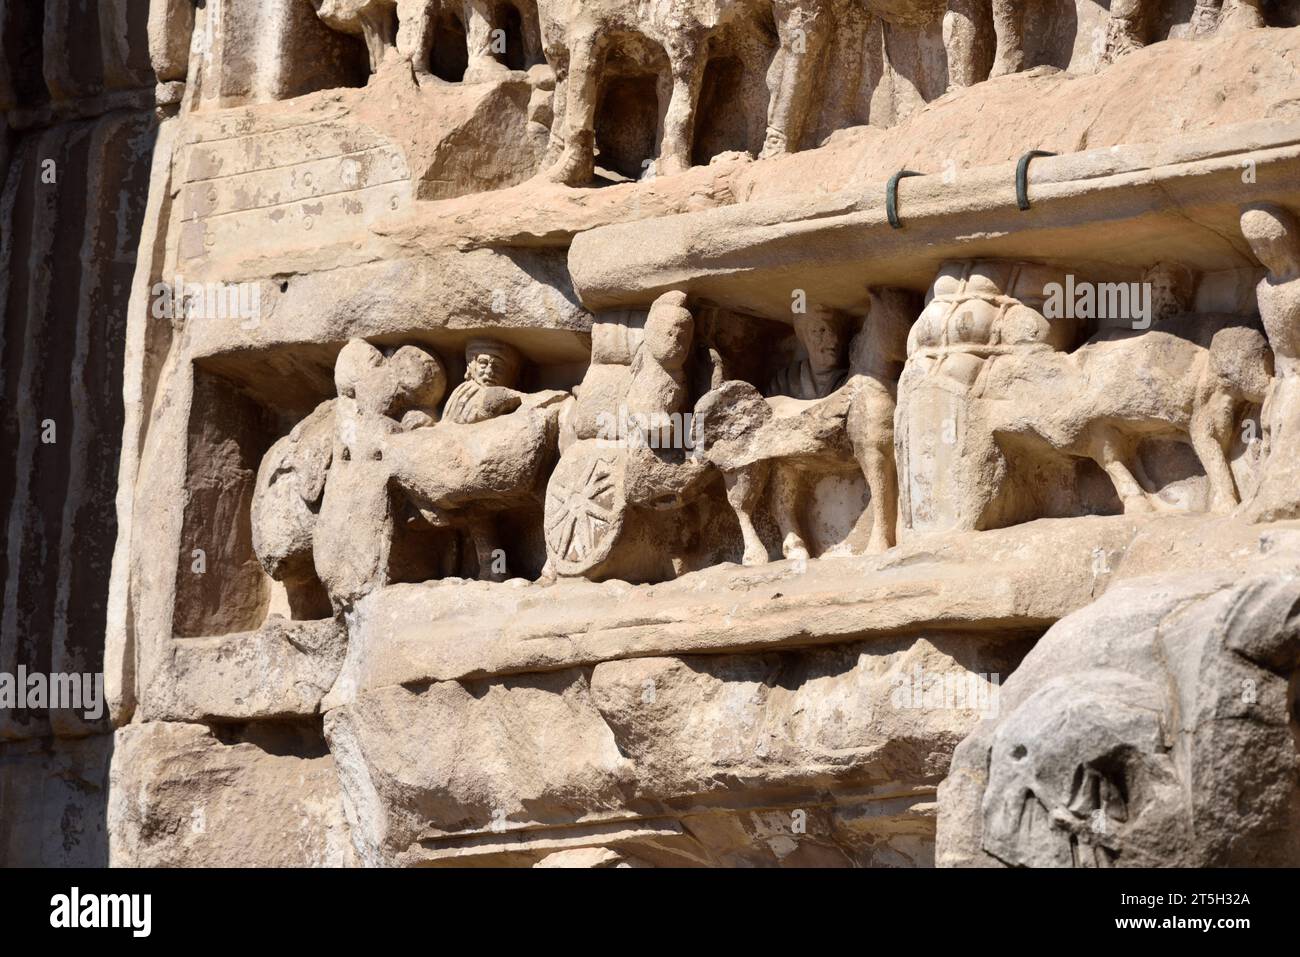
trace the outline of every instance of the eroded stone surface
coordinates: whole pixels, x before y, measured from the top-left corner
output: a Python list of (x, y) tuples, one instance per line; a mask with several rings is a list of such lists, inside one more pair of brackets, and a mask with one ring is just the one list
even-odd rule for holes
[(0, 704), (0, 857), (7, 863), (620, 867), (1204, 864), (1295, 861), (1294, 576), (1297, 561), (1300, 125), (1295, 96), (1300, 2), (1114, 0), (872, 0), (300, 0), (97, 4), (93, 30), (54, 0), (41, 15), (0, 3), (0, 219), (6, 449), (0, 671), (106, 672), (100, 713)]
[(1300, 590), (1293, 563), (1273, 562), (1244, 577), (1215, 575), (1139, 579), (1111, 591), (1097, 603), (1061, 621), (1044, 636), (1006, 686), (1001, 715), (980, 725), (960, 746), (940, 794), (940, 864), (963, 866), (1208, 866), (1292, 864), (1300, 854), (1296, 818), (1300, 785), (1295, 744), (1296, 611)]
[(318, 728), (281, 726), (226, 731), (224, 741), (203, 725), (167, 722), (152, 722), (120, 729), (114, 739), (108, 803), (109, 863), (118, 866), (262, 866), (343, 866), (353, 857), (333, 760), (320, 741)]

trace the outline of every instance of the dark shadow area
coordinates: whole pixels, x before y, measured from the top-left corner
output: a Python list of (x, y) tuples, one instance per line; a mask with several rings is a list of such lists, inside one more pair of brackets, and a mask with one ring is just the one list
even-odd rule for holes
[(431, 72), (437, 77), (449, 82), (462, 82), (468, 65), (468, 50), (466, 30), (462, 21), (456, 14), (450, 11), (445, 11), (438, 17), (431, 54)]

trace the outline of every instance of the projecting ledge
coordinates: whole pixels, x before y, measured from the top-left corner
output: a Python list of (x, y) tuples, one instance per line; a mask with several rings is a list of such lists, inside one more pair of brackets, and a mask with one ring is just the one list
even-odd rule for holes
[(645, 305), (668, 289), (682, 289), (725, 306), (775, 318), (789, 314), (791, 289), (803, 288), (821, 304), (850, 311), (863, 309), (867, 286), (927, 287), (941, 261), (957, 258), (1013, 258), (1045, 262), (1083, 273), (1121, 277), (1159, 260), (1177, 261), (1202, 271), (1256, 267), (1237, 226), (1241, 205), (1258, 201), (1300, 206), (1300, 122), (1261, 121), (1233, 125), (1210, 134), (1033, 159), (1027, 170), (1028, 211), (1019, 208), (1016, 163), (963, 170), (953, 178), (938, 174), (905, 178), (896, 187), (900, 228), (891, 227), (886, 208), (887, 182), (864, 189), (769, 199), (633, 223), (604, 226), (576, 236), (570, 249), (569, 266), (581, 303), (594, 311)]
[(363, 692), (390, 686), (555, 670), (619, 659), (690, 654), (732, 654), (789, 649), (935, 631), (978, 633), (993, 641), (1039, 634), (1059, 618), (1089, 603), (1115, 581), (1173, 570), (1232, 570), (1259, 555), (1265, 528), (1222, 517), (1170, 515), (1141, 518), (1121, 516), (1044, 520), (1003, 530), (921, 538), (877, 556), (823, 558), (805, 564), (787, 561), (756, 568), (724, 564), (664, 584), (635, 586), (622, 582), (565, 581), (549, 586), (518, 581), (502, 584), (458, 580), (390, 586), (360, 601), (348, 621), (349, 643), (342, 674), (322, 704), (323, 712), (347, 703)]

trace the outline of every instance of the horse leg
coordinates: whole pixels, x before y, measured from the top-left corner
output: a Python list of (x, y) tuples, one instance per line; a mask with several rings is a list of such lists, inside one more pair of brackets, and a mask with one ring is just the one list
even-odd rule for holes
[(1227, 394), (1216, 394), (1194, 411), (1190, 423), (1189, 432), (1193, 447), (1206, 473), (1210, 489), (1210, 511), (1217, 513), (1229, 513), (1239, 504), (1233, 475), (1227, 457), (1235, 415), (1235, 404)]
[(777, 462), (773, 468), (773, 508), (782, 539), (782, 552), (785, 558), (805, 561), (810, 557), (808, 549), (800, 528), (798, 509), (801, 482), (798, 473), (792, 468)]
[[(478, 566), (478, 580), (500, 582), (509, 578), (509, 571), (504, 562), (504, 551), (500, 549), (494, 523), (487, 515), (478, 514), (469, 518), (467, 524), (469, 534), (473, 542)], [(498, 570), (497, 565), (503, 566)]]
[(699, 95), (706, 63), (703, 44), (696, 43), (693, 38), (684, 42), (686, 49), (674, 55), (671, 63), (672, 85), (664, 121), (663, 137), (658, 166), (660, 175), (669, 175), (687, 170), (691, 166), (694, 126)]
[(397, 7), (398, 28), (396, 42), (399, 53), (412, 64), (413, 71), (418, 77), (430, 75), (430, 59), (433, 37), (435, 4), (427, 0), (398, 0)]
[(566, 48), (558, 47), (548, 47), (545, 58), (554, 73), (554, 86), (552, 102), (551, 127), (543, 168), (548, 169), (555, 164), (563, 153), (566, 145), (564, 126), (566, 122), (568, 75), (569, 56)]
[(1092, 457), (1106, 472), (1123, 504), (1125, 514), (1149, 512), (1154, 510), (1145, 490), (1134, 476), (1126, 462), (1131, 451), (1130, 444), (1116, 428), (1109, 426), (1098, 426), (1098, 434), (1094, 442), (1095, 448)]
[(849, 440), (870, 492), (868, 508), (871, 531), (866, 551), (873, 553), (886, 551), (895, 544), (898, 503), (898, 482), (894, 454), (894, 423), (895, 403), (888, 393), (871, 391), (860, 392), (850, 406), (846, 422)]
[(464, 0), (463, 10), (467, 44), (468, 61), (465, 77), (466, 82), (476, 82), (505, 72), (504, 64), (495, 58), (493, 48), (493, 29), (492, 12), (488, 0)]
[(574, 186), (584, 185), (594, 177), (594, 125), (596, 106), (597, 82), (596, 68), (599, 60), (598, 38), (592, 33), (581, 33), (570, 38), (569, 65), (566, 87), (566, 101), (563, 122), (564, 150), (554, 166), (545, 175), (552, 181)]
[(727, 499), (739, 522), (744, 543), (743, 564), (748, 566), (764, 564), (768, 561), (768, 554), (753, 524), (753, 510), (766, 482), (768, 470), (767, 463), (758, 463), (735, 471), (723, 473)]
[(1105, 65), (1115, 62), (1119, 58), (1145, 46), (1148, 21), (1152, 12), (1150, 0), (1112, 0), (1106, 29), (1105, 46), (1100, 61)]
[(989, 76), (996, 77), (1019, 72), (1024, 69), (1025, 55), (1024, 21), (1026, 0), (993, 0), (993, 16), (997, 43), (994, 65)]
[(378, 71), (388, 51), (394, 47), (396, 39), (392, 25), (391, 10), (367, 7), (360, 11), (359, 15), (364, 39), (366, 44), (372, 73)]
[(797, 8), (788, 10), (778, 4), (776, 12), (779, 47), (769, 72), (770, 101), (767, 122), (767, 132), (761, 158), (797, 151), (809, 108), (817, 60), (825, 44), (830, 26), (828, 14), (823, 10)]
[(1248, 29), (1261, 28), (1267, 25), (1261, 10), (1262, 0), (1224, 0), (1220, 30), (1225, 33), (1232, 33)]
[[(986, 78), (979, 73), (986, 60), (986, 51), (981, 49), (980, 20), (984, 4), (979, 0), (949, 0), (942, 22), (942, 37), (947, 57), (949, 89), (969, 87)], [(994, 0), (995, 5), (1000, 1)]]

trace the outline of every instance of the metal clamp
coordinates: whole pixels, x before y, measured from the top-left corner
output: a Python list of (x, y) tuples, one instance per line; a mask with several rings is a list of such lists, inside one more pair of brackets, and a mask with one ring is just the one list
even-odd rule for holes
[(1049, 151), (1037, 150), (1032, 150), (1020, 157), (1017, 168), (1016, 181), (1017, 200), (1020, 211), (1028, 211), (1031, 207), (1027, 191), (1028, 187), (1027, 176), (1029, 165), (1032, 160), (1039, 157), (1048, 157), (1058, 155)]
[(889, 223), (893, 229), (901, 229), (903, 224), (899, 218), (897, 209), (898, 201), (898, 187), (900, 179), (926, 175), (921, 173), (904, 169), (893, 174), (888, 182), (886, 201), (886, 210)]

